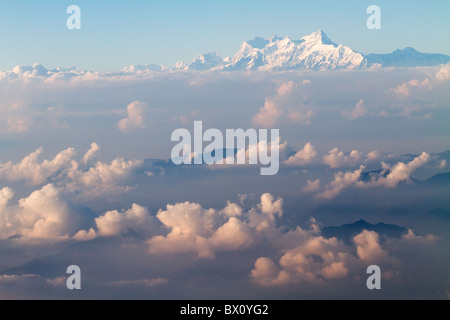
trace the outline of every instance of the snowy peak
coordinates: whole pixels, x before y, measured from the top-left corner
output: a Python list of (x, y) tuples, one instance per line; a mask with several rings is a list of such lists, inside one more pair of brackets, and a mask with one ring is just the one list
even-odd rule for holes
[(187, 68), (187, 70), (197, 70), (195, 71), (213, 70), (222, 67), (224, 63), (224, 59), (221, 58), (217, 53), (213, 52), (212, 53), (202, 54), (198, 55)]
[(291, 39), (288, 37), (282, 38), (275, 36), (267, 40), (257, 37), (251, 40), (243, 42), (239, 50), (233, 57), (231, 63), (225, 64), (223, 69), (229, 71), (270, 70), (280, 71), (287, 70), (322, 70), (351, 69), (363, 68), (367, 66), (367, 62), (363, 56), (347, 47), (338, 45), (330, 40), (323, 30), (319, 30), (298, 40)]
[(314, 32), (311, 34), (303, 37), (300, 39), (307, 43), (323, 45), (331, 45), (335, 47), (339, 46), (338, 45), (331, 41), (322, 29), (321, 29), (316, 32)]
[(217, 53), (210, 53), (199, 55), (187, 66), (180, 62), (171, 70), (192, 70), (197, 71), (212, 70), (235, 71), (251, 71), (255, 70), (266, 71), (271, 70), (275, 71), (298, 70), (326, 70), (349, 69), (358, 69), (367, 67), (367, 61), (364, 56), (347, 47), (337, 44), (330, 40), (323, 30), (319, 30), (299, 39), (292, 39), (288, 37), (281, 38), (275, 35), (268, 39), (257, 37), (242, 43), (239, 50), (230, 58), (223, 59)]
[[(431, 66), (450, 63), (450, 55), (422, 53), (410, 47), (395, 51), (389, 54), (374, 54), (364, 55), (344, 45), (333, 42), (322, 29), (308, 35), (295, 39), (288, 37), (283, 38), (275, 35), (267, 39), (256, 37), (242, 43), (238, 51), (231, 57), (223, 58), (215, 52), (197, 55), (188, 65), (181, 61), (168, 70), (177, 71), (181, 70), (188, 71), (278, 71), (305, 70), (354, 70), (375, 67), (404, 67)], [(155, 65), (138, 65), (125, 68), (122, 72), (130, 72), (143, 71), (148, 72), (163, 71), (168, 69)], [(46, 73), (38, 66), (34, 66), (32, 70), (36, 73)], [(18, 70), (24, 72), (29, 70)]]

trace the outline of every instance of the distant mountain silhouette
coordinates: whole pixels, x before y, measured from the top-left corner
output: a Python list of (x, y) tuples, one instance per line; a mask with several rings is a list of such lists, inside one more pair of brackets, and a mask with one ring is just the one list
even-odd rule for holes
[(372, 178), (373, 177), (377, 178), (381, 176), (384, 177), (385, 177), (391, 172), (388, 170), (387, 169), (384, 173), (382, 169), (378, 169), (380, 170), (375, 170), (366, 172), (362, 172), (360, 176), (359, 180), (365, 182), (370, 182)]
[[(391, 171), (390, 170), (386, 170), (378, 169), (380, 170), (375, 170), (366, 172), (362, 172), (359, 181), (365, 182), (369, 182), (373, 179), (377, 180), (378, 179), (382, 177), (385, 178), (389, 175)], [(421, 181), (416, 179), (410, 176), (409, 181), (405, 182), (400, 180), (400, 184), (409, 183), (413, 182), (414, 183), (421, 183)]]
[[(450, 185), (450, 172), (446, 173), (437, 174), (425, 180), (424, 179), (423, 183), (432, 184), (443, 184)], [(450, 188), (449, 190), (449, 195), (450, 193)]]
[(430, 53), (423, 53), (416, 50), (410, 47), (405, 48), (396, 50), (389, 54), (369, 54), (365, 56), (369, 64), (379, 64), (385, 67), (406, 67), (429, 66), (433, 66), (443, 64), (450, 62), (450, 56), (442, 54)]
[(379, 223), (375, 225), (365, 221), (366, 220), (360, 220), (351, 224), (347, 224), (339, 226), (331, 226), (322, 228), (322, 234), (326, 237), (336, 237), (343, 240), (348, 244), (352, 244), (352, 238), (356, 235), (360, 233), (364, 230), (373, 231), (381, 235), (393, 238), (401, 238), (402, 234), (409, 232), (406, 228), (391, 224)]

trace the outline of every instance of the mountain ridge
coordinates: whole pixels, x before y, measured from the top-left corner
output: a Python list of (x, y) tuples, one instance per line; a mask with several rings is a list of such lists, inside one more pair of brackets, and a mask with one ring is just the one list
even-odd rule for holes
[[(112, 74), (123, 75), (152, 72), (201, 71), (224, 71), (228, 72), (239, 71), (243, 72), (254, 71), (287, 71), (306, 70), (321, 71), (344, 70), (361, 70), (374, 68), (435, 66), (450, 63), (450, 56), (438, 53), (422, 53), (411, 47), (396, 50), (391, 53), (383, 54), (364, 54), (344, 45), (333, 42), (322, 29), (295, 40), (288, 37), (280, 37), (275, 35), (268, 39), (258, 37), (242, 42), (240, 48), (233, 56), (222, 58), (216, 51), (197, 55), (189, 64), (179, 60), (173, 67), (167, 67), (157, 64), (139, 64), (127, 66), (118, 72)], [(48, 77), (56, 75), (64, 78), (92, 73), (93, 71), (81, 70), (77, 68), (61, 68), (47, 69), (38, 63), (31, 65), (17, 66), (10, 71), (0, 71), (0, 78), (7, 76), (14, 78), (22, 76), (37, 76)]]
[(189, 65), (183, 63), (183, 68), (176, 67), (171, 69), (182, 70), (193, 70), (252, 71), (256, 70), (265, 71), (316, 70), (341, 70), (367, 69), (374, 67), (403, 67), (432, 66), (449, 63), (450, 56), (436, 53), (422, 53), (411, 47), (396, 50), (391, 53), (383, 54), (369, 54), (365, 55), (347, 46), (333, 42), (322, 29), (318, 30), (297, 40), (286, 37), (274, 36), (268, 39), (257, 37), (242, 43), (239, 50), (231, 57), (221, 59), (217, 53), (209, 53), (197, 56)]
[(322, 234), (327, 237), (336, 237), (345, 241), (346, 243), (351, 244), (354, 236), (365, 230), (369, 231), (373, 231), (381, 235), (389, 237), (398, 239), (408, 232), (407, 228), (392, 224), (388, 224), (380, 222), (376, 224), (372, 224), (362, 219), (355, 222), (349, 224), (345, 224), (338, 226), (330, 226), (322, 228)]

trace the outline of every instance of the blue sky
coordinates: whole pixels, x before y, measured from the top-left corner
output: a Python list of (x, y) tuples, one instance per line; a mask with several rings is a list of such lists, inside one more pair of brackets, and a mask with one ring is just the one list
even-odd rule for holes
[[(197, 54), (215, 51), (224, 56), (234, 54), (242, 42), (256, 36), (269, 37), (274, 34), (297, 38), (322, 28), (333, 41), (347, 45), (356, 50), (365, 53), (383, 53), (407, 46), (412, 46), (421, 51), (450, 54), (450, 44), (447, 40), (450, 34), (450, 2), (443, 0), (430, 2), (422, 1), (363, 1), (359, 0), (345, 1), (268, 1), (264, 0), (256, 1), (141, 1), (137, 0), (125, 1), (58, 1), (2, 0), (0, 4), (0, 70), (10, 69), (16, 65), (26, 65), (38, 62), (48, 67), (67, 66), (108, 71), (118, 70), (127, 65), (154, 63), (171, 66), (178, 60), (190, 61)], [(66, 9), (71, 4), (80, 5), (82, 14), (82, 31), (67, 31), (65, 24), (67, 18)], [(367, 18), (366, 9), (371, 4), (379, 5), (382, 12), (382, 30), (370, 32), (364, 24)]]

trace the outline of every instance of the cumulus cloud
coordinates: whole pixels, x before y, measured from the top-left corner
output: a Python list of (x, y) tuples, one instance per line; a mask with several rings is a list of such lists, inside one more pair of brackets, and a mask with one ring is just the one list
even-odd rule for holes
[(253, 117), (253, 125), (268, 128), (273, 127), (283, 112), (278, 107), (275, 101), (271, 98), (266, 98), (265, 102), (264, 107), (260, 108), (258, 113)]
[(277, 91), (277, 94), (280, 96), (286, 95), (292, 92), (293, 88), (297, 85), (292, 81), (287, 81), (289, 82), (286, 82), (281, 85), (280, 86)]
[(12, 236), (19, 236), (24, 239), (47, 240), (66, 240), (74, 233), (77, 222), (75, 214), (71, 211), (67, 202), (62, 199), (58, 191), (54, 185), (48, 184), (41, 189), (33, 192), (26, 198), (20, 199), (17, 205), (8, 204), (15, 194), (10, 188), (3, 188), (0, 193), (0, 239), (6, 239)]
[(251, 280), (256, 284), (263, 286), (277, 286), (301, 283), (323, 283), (345, 278), (358, 270), (371, 264), (383, 265), (385, 272), (382, 277), (388, 277), (394, 275), (398, 276), (399, 272), (392, 269), (398, 269), (399, 261), (380, 245), (379, 236), (376, 232), (364, 230), (353, 237), (353, 245), (348, 245), (334, 237), (326, 238), (320, 234), (320, 229), (314, 219), (310, 230), (305, 230), (298, 228), (294, 233), (303, 234), (302, 238), (297, 237), (295, 241), (286, 242), (280, 250), (283, 254), (277, 263), (267, 257), (261, 257), (256, 260), (250, 275)]
[(74, 148), (69, 148), (59, 153), (51, 160), (40, 160), (43, 151), (42, 147), (23, 158), (20, 162), (16, 163), (9, 162), (5, 163), (0, 163), (0, 179), (4, 179), (8, 181), (24, 181), (31, 185), (40, 185), (51, 182), (59, 188), (63, 188), (65, 191), (76, 192), (79, 196), (91, 198), (103, 195), (112, 195), (128, 191), (132, 188), (124, 184), (132, 175), (134, 171), (143, 164), (143, 160), (126, 160), (122, 158), (118, 158), (114, 159), (109, 163), (98, 161), (94, 164), (89, 163), (97, 154), (101, 147), (94, 142), (81, 159), (76, 159), (76, 153)]
[(409, 228), (407, 233), (402, 235), (402, 239), (413, 242), (426, 243), (433, 243), (437, 241), (438, 239), (435, 235), (431, 234), (425, 236), (417, 235), (410, 229)]
[(328, 152), (328, 154), (323, 156), (323, 162), (332, 168), (349, 167), (354, 166), (361, 162), (363, 156), (361, 152), (357, 150), (352, 150), (349, 155), (345, 155), (343, 151), (339, 151), (338, 148), (334, 148)]
[[(361, 151), (356, 150), (352, 150), (347, 154), (343, 151), (341, 151), (337, 148), (333, 148), (326, 154), (322, 156), (322, 161), (331, 168), (335, 169), (343, 167), (353, 167), (360, 164), (364, 162), (372, 162), (381, 158), (381, 154), (377, 151), (370, 151), (365, 158), (364, 155)], [(315, 148), (312, 144), (308, 142), (301, 151), (300, 149), (296, 154), (289, 157), (289, 158), (283, 162), (288, 165), (295, 165), (300, 166), (309, 164), (313, 163), (317, 161), (317, 152)]]
[(320, 187), (320, 181), (321, 180), (317, 179), (313, 181), (311, 180), (307, 180), (307, 184), (302, 190), (305, 192), (315, 192), (319, 191)]
[(283, 213), (282, 207), (283, 201), (281, 198), (275, 199), (271, 194), (265, 193), (260, 197), (261, 202), (258, 204), (256, 209), (254, 208), (251, 209), (248, 214), (249, 226), (259, 232), (266, 230), (275, 226), (275, 221), (277, 217), (281, 217)]
[(265, 286), (272, 286), (286, 284), (290, 282), (291, 278), (290, 274), (285, 271), (280, 271), (276, 264), (270, 259), (265, 257), (259, 257), (254, 264), (254, 268), (251, 272), (251, 277), (254, 282), (260, 285)]
[(106, 212), (105, 214), (95, 219), (95, 221), (98, 231), (98, 235), (103, 236), (116, 236), (130, 232), (136, 232), (144, 236), (149, 236), (154, 228), (154, 220), (147, 208), (141, 206), (137, 204), (133, 204), (131, 208), (125, 211), (120, 212), (116, 210)]
[[(222, 209), (220, 213), (225, 215), (229, 217), (237, 217), (242, 215), (243, 211), (242, 207), (230, 201), (227, 201), (227, 206), (223, 209)], [(246, 197), (246, 195), (241, 195), (241, 199), (244, 197)]]
[(356, 250), (358, 257), (362, 260), (368, 263), (379, 263), (391, 259), (386, 251), (382, 249), (379, 240), (379, 236), (376, 232), (372, 231), (363, 230), (362, 232), (354, 237), (353, 240), (357, 247)]
[(381, 156), (380, 152), (379, 152), (375, 150), (376, 151), (373, 151), (369, 152), (365, 161), (367, 162), (371, 162), (379, 159)]
[(118, 122), (117, 126), (121, 131), (126, 132), (132, 129), (137, 128), (145, 128), (145, 111), (147, 107), (147, 104), (139, 101), (134, 101), (127, 106), (127, 118), (122, 119)]
[(66, 286), (66, 281), (67, 281), (66, 277), (62, 276), (61, 277), (46, 279), (46, 282), (51, 285), (56, 286)]
[(39, 276), (35, 274), (25, 274), (19, 275), (3, 274), (1, 275), (0, 276), (0, 283), (14, 283), (26, 281), (26, 280), (38, 278)]
[(378, 174), (373, 174), (368, 182), (362, 181), (360, 179), (362, 171), (366, 167), (361, 165), (359, 169), (354, 171), (342, 172), (336, 173), (332, 182), (326, 186), (324, 190), (316, 195), (317, 198), (330, 199), (335, 197), (343, 190), (348, 187), (353, 186), (363, 188), (382, 186), (389, 188), (396, 187), (400, 182), (404, 181), (408, 182), (412, 173), (420, 167), (426, 164), (430, 160), (430, 155), (424, 152), (408, 163), (399, 162), (392, 166), (382, 162), (382, 171)]
[(100, 147), (97, 143), (93, 142), (91, 145), (90, 149), (87, 151), (83, 157), (83, 163), (86, 164), (91, 160), (96, 157), (97, 153), (100, 151)]
[(444, 82), (450, 79), (450, 65), (448, 64), (442, 67), (433, 75), (422, 80), (422, 81), (415, 79), (405, 82), (399, 85), (395, 88), (390, 90), (390, 91), (395, 93), (400, 96), (405, 96), (403, 97), (409, 96), (414, 89), (422, 89), (431, 90), (434, 85)]
[(94, 229), (92, 228), (88, 229), (90, 230), (79, 230), (73, 237), (74, 240), (79, 241), (86, 241), (94, 239), (97, 235)]
[(436, 74), (435, 76), (437, 80), (441, 81), (445, 81), (450, 79), (450, 64), (446, 64), (448, 65), (443, 66)]
[(9, 181), (25, 181), (33, 185), (43, 184), (49, 178), (65, 168), (68, 168), (75, 153), (74, 148), (69, 148), (59, 153), (51, 160), (46, 160), (40, 161), (40, 157), (44, 149), (41, 147), (24, 158), (20, 163), (14, 164), (11, 162), (3, 163), (5, 164), (0, 163), (0, 179), (6, 179)]
[(356, 105), (354, 109), (351, 111), (343, 111), (342, 114), (345, 118), (349, 120), (353, 120), (364, 116), (365, 115), (367, 111), (364, 105), (364, 100), (361, 99)]
[[(399, 261), (390, 254), (391, 245), (396, 241), (404, 245), (411, 244), (418, 245), (435, 241), (434, 235), (418, 236), (411, 230), (400, 239), (394, 241), (388, 241), (382, 246), (377, 232), (364, 230), (353, 237), (353, 245), (348, 245), (334, 237), (328, 239), (322, 235), (318, 222), (311, 218), (309, 228), (304, 229), (300, 227), (287, 231), (276, 226), (276, 222), (283, 214), (283, 200), (265, 192), (260, 198), (258, 204), (246, 211), (236, 203), (230, 202), (221, 210), (203, 208), (199, 203), (185, 202), (167, 206), (165, 210), (160, 210), (155, 218), (142, 206), (135, 204), (128, 210), (111, 210), (95, 219), (96, 231), (92, 228), (76, 232), (71, 238), (75, 240), (87, 240), (97, 236), (115, 236), (133, 234), (139, 234), (148, 243), (150, 254), (194, 253), (200, 258), (213, 258), (217, 252), (247, 250), (263, 243), (270, 244), (267, 256), (257, 258), (249, 275), (252, 282), (262, 286), (277, 286), (301, 283), (320, 284), (350, 277), (369, 264), (383, 265), (383, 277), (393, 276), (398, 277), (399, 273), (391, 268), (398, 266)], [(9, 202), (13, 197), (12, 190), (5, 188), (0, 191), (0, 235), (6, 238), (5, 234), (50, 239), (69, 239), (76, 229), (67, 227), (71, 214), (66, 205), (60, 198), (55, 188), (50, 185), (22, 200), (18, 200), (18, 206), (10, 206)], [(150, 287), (168, 283), (166, 278), (147, 278), (135, 280), (123, 280), (106, 283), (113, 286), (143, 286)], [(0, 275), (0, 282), (8, 282), (21, 281), (22, 276)], [(46, 279), (49, 285), (60, 286), (64, 284), (65, 277)], [(167, 231), (166, 235), (157, 235), (157, 223)], [(11, 232), (11, 221), (17, 231)], [(20, 223), (16, 224), (14, 219), (19, 219)], [(270, 257), (275, 252), (276, 258)]]
[(309, 142), (302, 148), (304, 149), (300, 150), (294, 155), (288, 158), (285, 162), (285, 164), (292, 165), (300, 165), (298, 166), (309, 164), (315, 161), (315, 160), (317, 153), (314, 146), (310, 143)]
[(79, 162), (73, 161), (71, 162), (72, 166), (68, 169), (67, 174), (68, 181), (66, 182), (65, 186), (68, 191), (76, 191), (81, 193), (81, 196), (89, 198), (96, 197), (103, 195), (113, 195), (128, 191), (132, 188), (125, 184), (126, 180), (131, 176), (133, 172), (143, 164), (143, 160), (126, 160), (122, 158), (117, 158), (108, 163), (98, 161), (95, 165), (87, 168), (88, 169), (80, 168)]
[(320, 235), (314, 235), (313, 233), (301, 229), (296, 232), (305, 233), (305, 238), (292, 248), (288, 249), (284, 249), (285, 252), (279, 260), (278, 265), (271, 259), (266, 257), (260, 257), (256, 261), (250, 275), (253, 282), (262, 286), (276, 286), (304, 282), (318, 283), (329, 280), (345, 278), (354, 259), (350, 253), (351, 249), (345, 245), (336, 238), (327, 239)]
[(284, 82), (279, 86), (275, 95), (268, 97), (267, 96), (263, 107), (259, 109), (259, 112), (253, 116), (253, 125), (268, 128), (272, 127), (282, 118), (292, 122), (308, 125), (313, 114), (313, 110), (304, 105), (299, 99), (299, 98), (294, 95), (296, 87), (300, 85), (292, 81)]
[(251, 247), (255, 241), (257, 234), (274, 226), (276, 217), (282, 216), (282, 199), (275, 199), (271, 194), (263, 194), (258, 205), (243, 215), (242, 210), (237, 204), (228, 203), (224, 210), (206, 209), (199, 204), (187, 202), (167, 206), (166, 210), (160, 210), (157, 215), (158, 220), (162, 223), (164, 227), (170, 230), (166, 236), (155, 236), (148, 241), (151, 253), (155, 254), (183, 252), (196, 252), (198, 257), (207, 258), (213, 258), (216, 252), (241, 250)]
[(335, 197), (343, 190), (359, 181), (362, 172), (365, 167), (360, 165), (360, 168), (352, 172), (352, 171), (347, 172), (343, 173), (344, 172), (339, 172), (335, 174), (334, 179), (330, 184), (326, 186), (325, 190), (317, 194), (316, 197), (319, 198), (330, 199)]
[(209, 258), (213, 257), (215, 251), (231, 250), (235, 250), (248, 247), (252, 242), (248, 226), (238, 219), (234, 217), (230, 217), (227, 222), (219, 226), (219, 221), (217, 216), (218, 212), (213, 209), (205, 209), (198, 204), (186, 202), (173, 205), (168, 205), (167, 210), (161, 211), (156, 215), (163, 225), (171, 230), (167, 236), (156, 236), (149, 240), (150, 252), (155, 254), (179, 252), (196, 252), (199, 257)]
[(375, 186), (396, 187), (400, 182), (405, 181), (410, 181), (410, 177), (413, 172), (424, 165), (429, 161), (430, 157), (431, 156), (427, 153), (424, 152), (418, 156), (408, 163), (399, 162), (393, 166), (391, 166), (383, 162), (382, 164), (383, 170), (381, 174), (371, 178), (370, 182), (366, 183), (359, 183), (359, 186)]
[(427, 78), (421, 81), (414, 79), (411, 80), (407, 82), (402, 83), (392, 90), (392, 92), (396, 93), (397, 95), (404, 96), (409, 96), (413, 88), (425, 88), (429, 90), (433, 89), (432, 88), (432, 85), (430, 81), (431, 80)]

